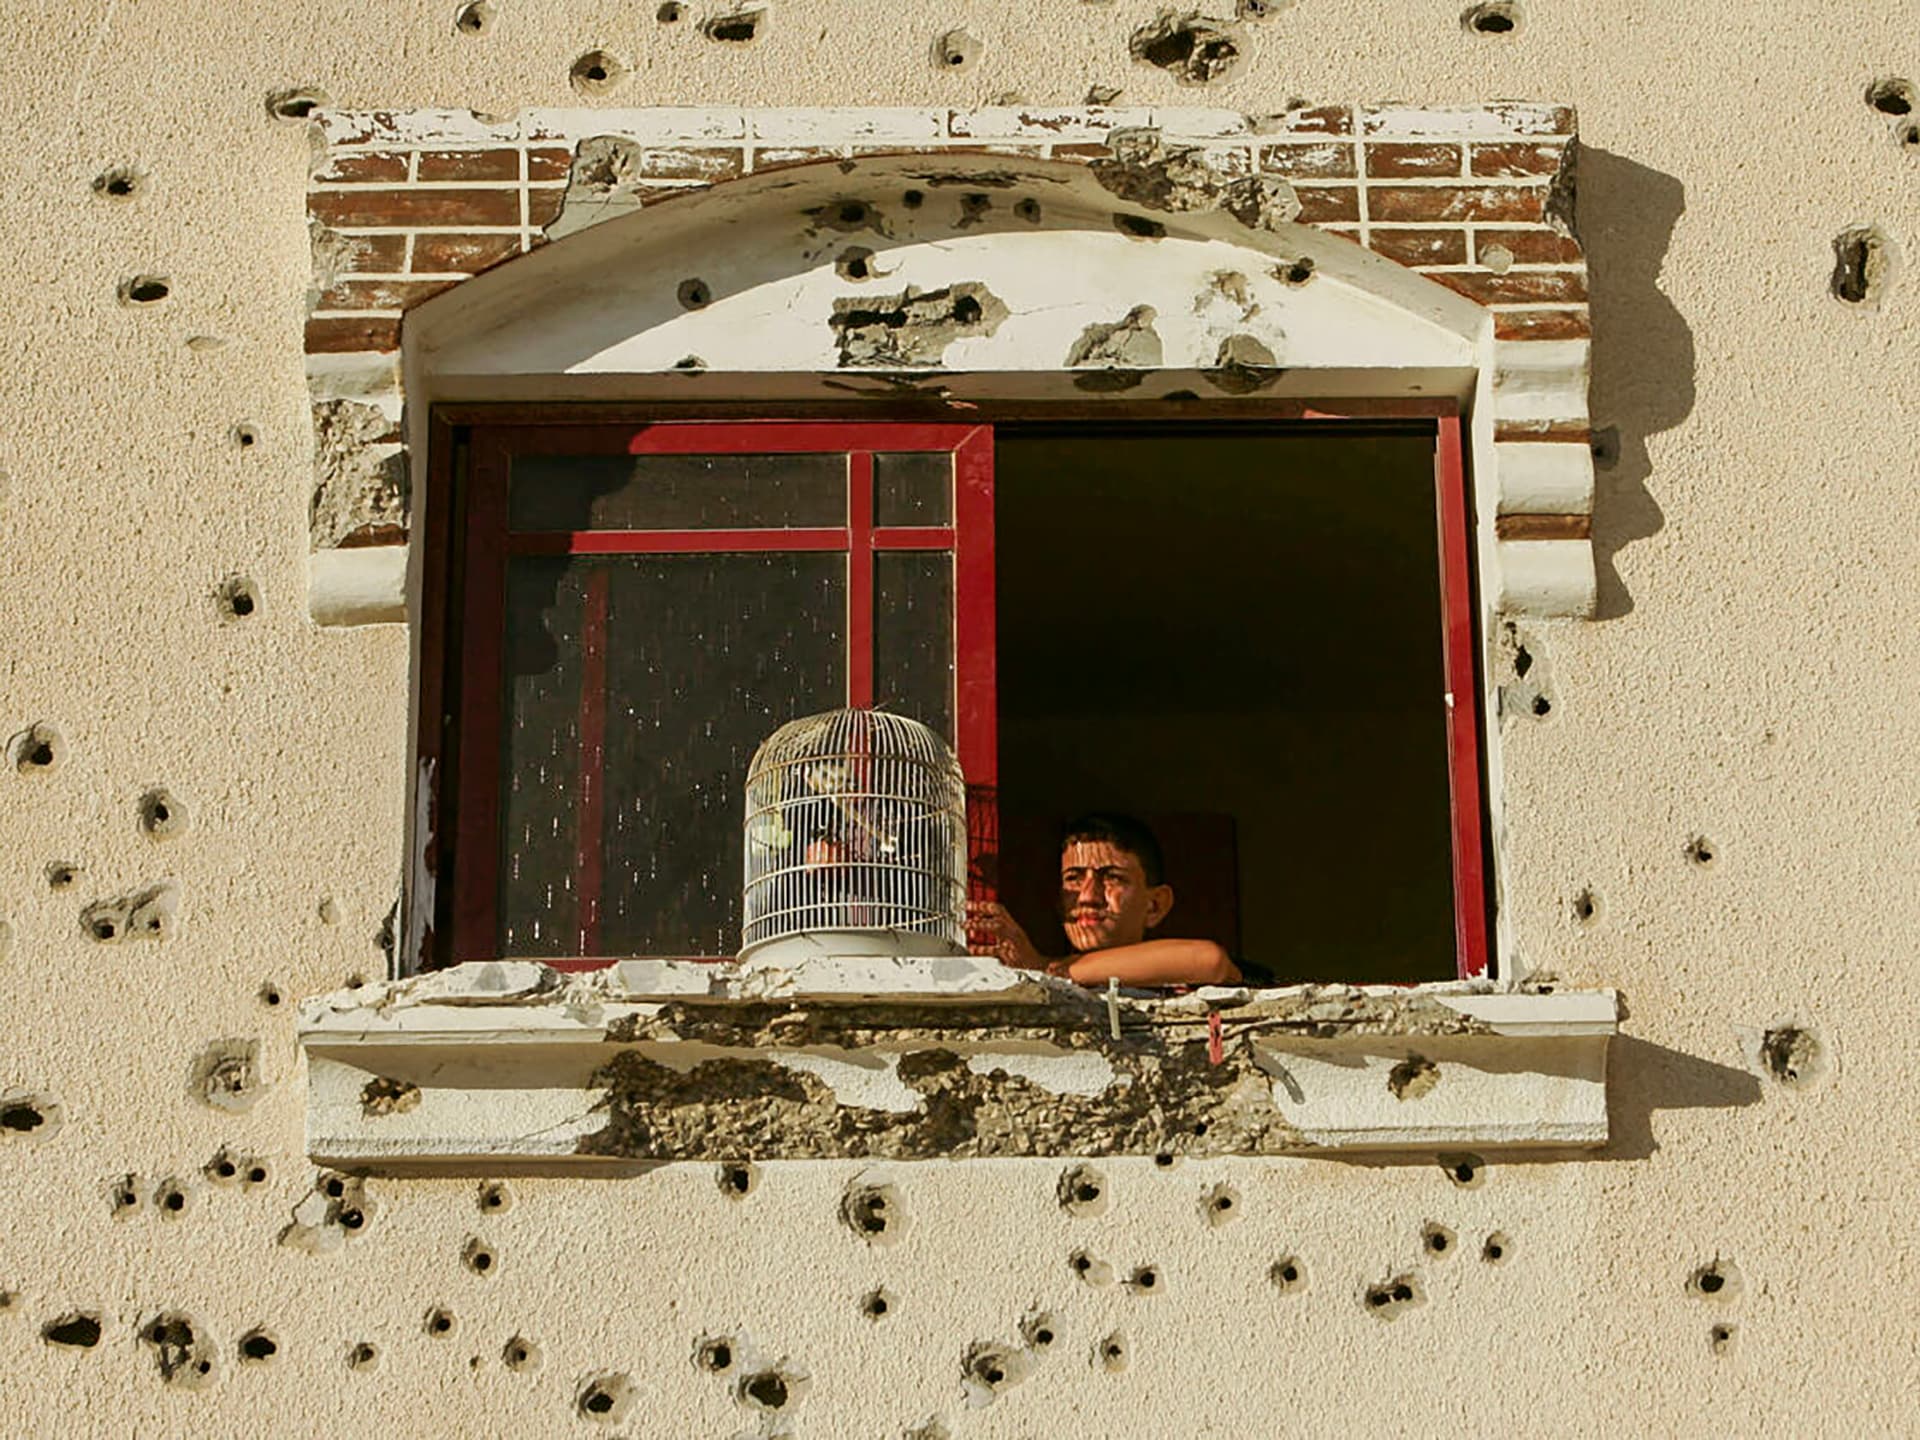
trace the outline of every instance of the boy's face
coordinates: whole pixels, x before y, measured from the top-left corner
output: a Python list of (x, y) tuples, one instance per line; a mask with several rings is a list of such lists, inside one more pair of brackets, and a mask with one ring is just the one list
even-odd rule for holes
[(1079, 953), (1139, 943), (1151, 926), (1158, 925), (1172, 905), (1172, 889), (1166, 885), (1149, 886), (1138, 856), (1108, 841), (1075, 840), (1062, 847), (1059, 904), (1067, 942)]

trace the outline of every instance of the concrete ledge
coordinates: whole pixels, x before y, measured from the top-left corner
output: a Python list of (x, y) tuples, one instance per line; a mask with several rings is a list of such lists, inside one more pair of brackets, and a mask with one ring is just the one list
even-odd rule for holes
[(345, 626), (406, 621), (405, 586), (409, 548), (400, 544), (314, 551), (309, 555), (309, 613), (318, 625)]
[[(301, 1005), (298, 1033), (308, 1059), (308, 1153), (337, 1167), (465, 1171), (505, 1164), (564, 1173), (690, 1160), (852, 1157), (928, 1158), (1171, 1153), (1195, 1155), (1593, 1147), (1607, 1141), (1606, 1049), (1618, 1023), (1613, 992), (1501, 993), (1484, 986), (1225, 988), (1182, 995), (1105, 995), (982, 960), (958, 960), (937, 984), (882, 993), (887, 964), (869, 959), (778, 982), (743, 967), (638, 961), (567, 976), (531, 962), (491, 962), (315, 998)], [(1210, 1048), (1210, 1016), (1219, 1015), (1220, 1047)], [(899, 979), (928, 961), (894, 962)]]

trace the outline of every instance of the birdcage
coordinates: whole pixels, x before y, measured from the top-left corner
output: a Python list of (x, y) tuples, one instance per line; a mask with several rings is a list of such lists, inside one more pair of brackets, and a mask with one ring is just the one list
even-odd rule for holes
[(938, 736), (920, 722), (879, 711), (848, 709), (807, 717), (782, 726), (761, 745), (751, 761), (746, 786), (742, 957), (791, 951), (796, 954), (949, 955), (965, 953), (967, 832), (964, 778), (955, 757)]

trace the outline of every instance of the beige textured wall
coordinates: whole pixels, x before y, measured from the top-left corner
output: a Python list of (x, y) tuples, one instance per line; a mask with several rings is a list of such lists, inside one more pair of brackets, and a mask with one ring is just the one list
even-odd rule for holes
[[(456, 35), (451, 4), (47, 3), (6, 21), (0, 534), (0, 729), (51, 721), (68, 751), (52, 776), (0, 775), (0, 1083), (56, 1097), (65, 1123), (47, 1139), (0, 1134), (0, 1396), (14, 1434), (568, 1434), (581, 1377), (616, 1368), (639, 1387), (624, 1434), (886, 1436), (941, 1415), (955, 1436), (1367, 1433), (1853, 1434), (1907, 1429), (1915, 1306), (1912, 940), (1915, 920), (1914, 452), (1916, 275), (1898, 275), (1878, 310), (1849, 309), (1828, 294), (1832, 235), (1870, 220), (1920, 256), (1920, 165), (1861, 98), (1874, 76), (1920, 72), (1907, 6), (1533, 0), (1510, 38), (1463, 35), (1452, 0), (1308, 0), (1255, 27), (1238, 77), (1195, 92), (1127, 59), (1126, 36), (1152, 3), (778, 1), (752, 47), (723, 47), (643, 6), (501, 0), (489, 34)], [(1430, 1162), (1110, 1162), (1115, 1206), (1098, 1220), (1060, 1213), (1052, 1161), (892, 1168), (910, 1218), (900, 1245), (869, 1251), (835, 1216), (851, 1163), (771, 1165), (751, 1198), (724, 1199), (706, 1166), (615, 1181), (515, 1179), (512, 1210), (483, 1218), (472, 1182), (375, 1180), (366, 1235), (325, 1256), (275, 1243), (314, 1176), (301, 1154), (301, 1078), (288, 1001), (383, 964), (375, 939), (397, 883), (407, 699), (401, 630), (316, 631), (303, 603), (310, 432), (301, 361), (307, 138), (264, 114), (269, 89), (311, 83), (352, 107), (564, 105), (573, 56), (601, 44), (637, 65), (610, 104), (1079, 103), (1092, 83), (1124, 87), (1126, 99), (1277, 109), (1291, 97), (1466, 103), (1512, 95), (1577, 103), (1584, 141), (1581, 211), (1595, 298), (1594, 422), (1619, 431), (1619, 460), (1599, 476), (1603, 620), (1532, 628), (1553, 675), (1554, 713), (1506, 734), (1510, 913), (1521, 952), (1573, 984), (1622, 986), (1632, 1014), (1615, 1055), (1615, 1144), (1599, 1159), (1500, 1166), (1463, 1191)], [(1062, 1338), (1030, 1379), (987, 1409), (962, 1402), (961, 1353), (1048, 1309)], [(701, 1333), (725, 1334), (813, 1379), (781, 1418), (751, 1411), (688, 1359)], [(179, 886), (177, 934), (98, 946), (74, 923), (81, 904), (165, 881)], [(268, 1088), (246, 1113), (217, 1112), (187, 1093), (195, 1058), (215, 1039), (259, 1036)], [(219, 1346), (216, 1384), (164, 1390), (136, 1327), (162, 1310), (186, 1311)], [(1824, 1084), (1795, 1092), (1749, 1073), (1746, 1038), (1783, 1017), (1811, 1026), (1836, 1062)], [(1361, 1286), (1415, 1264), (1424, 1221), (1453, 1226), (1464, 1253), (1421, 1265), (1428, 1303), (1387, 1325), (1361, 1306)], [(1064, 1263), (1074, 1248), (1165, 1274), (1153, 1297), (1081, 1285)], [(186, 1210), (111, 1214), (108, 1191), (122, 1174), (186, 1181)], [(136, 825), (138, 797), (159, 783), (191, 808), (192, 829), (159, 846)], [(223, 1145), (265, 1158), (271, 1178), (248, 1191), (210, 1186), (200, 1168)], [(40, 1326), (75, 1308), (104, 1316), (93, 1351), (44, 1346)], [(932, 38), (963, 21), (984, 49), (963, 74), (933, 72)], [(1719, 1255), (1744, 1279), (1735, 1298), (1689, 1297), (1687, 1275)], [(143, 270), (172, 278), (164, 308), (123, 309), (114, 287)], [(92, 194), (96, 173), (131, 161), (151, 180), (129, 205)], [(1197, 1197), (1224, 1177), (1245, 1197), (1239, 1221), (1208, 1229)], [(258, 613), (224, 623), (212, 596), (235, 573), (258, 583)], [(1087, 1363), (1095, 1339), (1120, 1328), (1133, 1348), (1123, 1375)], [(242, 1366), (233, 1347), (255, 1325), (278, 1337), (273, 1360)], [(541, 1368), (513, 1374), (499, 1357), (516, 1332), (540, 1344)], [(497, 1273), (477, 1278), (460, 1260), (469, 1234), (498, 1247)], [(1292, 1252), (1307, 1288), (1277, 1294), (1267, 1267)], [(878, 1325), (856, 1311), (876, 1283), (898, 1296)], [(457, 1315), (450, 1338), (421, 1333), (433, 1305)], [(1493, 1228), (1512, 1237), (1502, 1265), (1476, 1254)], [(350, 1373), (347, 1346), (378, 1344), (378, 1366)], [(1601, 902), (1590, 928), (1569, 918), (1583, 886)], [(1714, 842), (1711, 869), (1683, 857), (1695, 834)], [(80, 867), (72, 889), (49, 889), (53, 861)], [(1726, 1355), (1709, 1353), (1714, 1322), (1738, 1327)], [(226, 437), (243, 420), (261, 436), (244, 454)]]

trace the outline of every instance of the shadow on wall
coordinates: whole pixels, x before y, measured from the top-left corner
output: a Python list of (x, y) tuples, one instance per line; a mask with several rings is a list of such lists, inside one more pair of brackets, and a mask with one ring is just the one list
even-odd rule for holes
[(1732, 1110), (1757, 1103), (1763, 1095), (1759, 1078), (1745, 1069), (1716, 1063), (1632, 1037), (1616, 1036), (1608, 1048), (1610, 1141), (1601, 1155), (1608, 1160), (1638, 1160), (1648, 1158), (1660, 1148), (1654, 1132), (1654, 1112), (1663, 1110), (1694, 1109)]
[(1684, 317), (1658, 287), (1661, 265), (1686, 198), (1680, 180), (1605, 151), (1582, 146), (1579, 152), (1578, 232), (1586, 254), (1592, 283), (1591, 311), (1594, 329), (1591, 384), (1596, 480), (1593, 532), (1598, 597), (1595, 619), (1614, 619), (1629, 613), (1634, 605), (1613, 563), (1615, 555), (1629, 544), (1659, 532), (1666, 517), (1645, 483), (1652, 470), (1646, 443), (1649, 436), (1678, 426), (1690, 413), (1695, 399), (1695, 346)]

